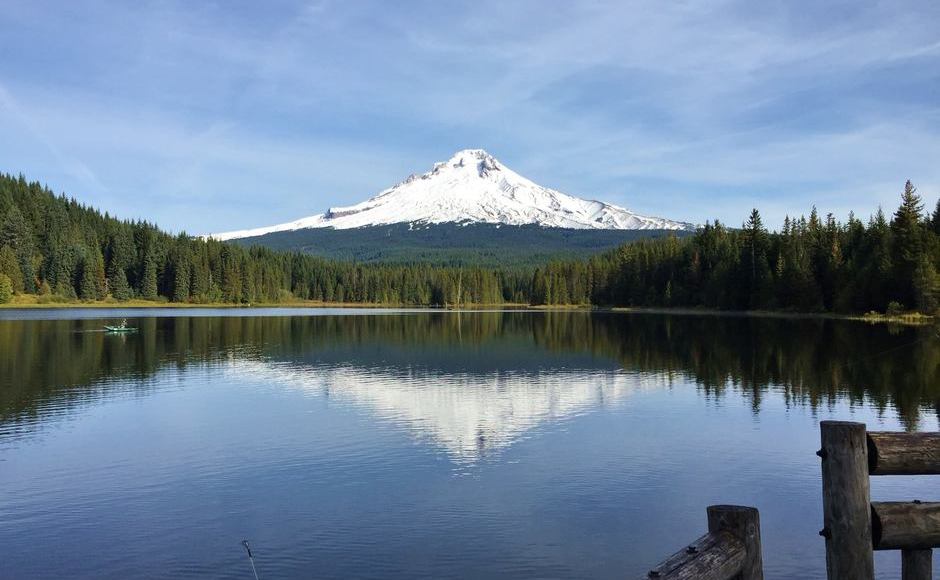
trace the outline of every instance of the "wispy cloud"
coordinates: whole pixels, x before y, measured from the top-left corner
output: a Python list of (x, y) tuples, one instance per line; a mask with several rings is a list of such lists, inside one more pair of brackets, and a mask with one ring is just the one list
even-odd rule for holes
[(0, 84), (0, 109), (5, 117), (13, 121), (12, 129), (8, 134), (19, 134), (21, 138), (30, 138), (44, 148), (62, 171), (84, 186), (100, 191), (106, 191), (105, 187), (88, 165), (83, 162), (75, 155), (64, 152), (53, 138), (49, 137), (46, 132), (38, 128), (34, 116), (25, 110), (2, 84)]
[(0, 127), (8, 137), (0, 145), (5, 171), (21, 171), (120, 214), (151, 218), (168, 227), (196, 231), (226, 230), (283, 221), (360, 199), (464, 147), (484, 147), (535, 181), (579, 195), (602, 198), (642, 211), (696, 221), (717, 217), (736, 224), (753, 205), (764, 209), (771, 224), (814, 203), (840, 214), (894, 205), (900, 184), (911, 177), (928, 197), (940, 194), (940, 29), (940, 6), (933, 2), (794, 2), (771, 4), (731, 1), (697, 2), (588, 2), (548, 4), (536, 1), (414, 2), (324, 2), (277, 2), (263, 8), (250, 3), (199, 4), (29, 3), (3, 11), (0, 69), (5, 88), (0, 94)]

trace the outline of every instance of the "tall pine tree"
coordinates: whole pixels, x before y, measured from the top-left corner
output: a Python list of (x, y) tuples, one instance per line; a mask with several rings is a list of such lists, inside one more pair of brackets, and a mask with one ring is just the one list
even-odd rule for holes
[(0, 304), (11, 302), (13, 295), (13, 283), (7, 275), (0, 273)]
[(8, 245), (3, 245), (0, 249), (0, 274), (6, 275), (10, 280), (14, 292), (21, 293), (25, 291), (24, 278), (20, 265), (14, 250)]
[(916, 306), (918, 291), (915, 287), (915, 272), (921, 264), (924, 252), (924, 234), (922, 221), (923, 203), (912, 183), (908, 180), (905, 185), (901, 203), (891, 222), (892, 242), (892, 258), (894, 269), (894, 296), (905, 306), (911, 308)]
[(935, 235), (940, 236), (940, 199), (938, 199), (936, 206), (931, 219), (931, 229)]

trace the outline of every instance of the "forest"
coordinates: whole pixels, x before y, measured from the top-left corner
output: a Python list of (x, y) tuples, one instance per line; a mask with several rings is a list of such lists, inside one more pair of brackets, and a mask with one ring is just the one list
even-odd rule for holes
[(555, 259), (540, 267), (514, 265), (498, 268), (479, 266), (446, 266), (423, 263), (367, 264), (203, 239), (182, 233), (173, 236), (146, 222), (116, 219), (20, 176), (1, 174), (0, 179), (0, 302), (10, 302), (16, 294), (37, 294), (40, 302), (153, 300), (182, 303), (285, 303), (303, 300), (391, 305), (446, 306), (510, 304), (709, 308), (727, 310), (767, 310), (850, 313), (918, 311), (931, 314), (937, 310), (940, 287), (940, 200), (931, 213), (911, 182), (906, 182), (897, 210), (889, 217), (880, 209), (865, 222), (851, 214), (845, 223), (812, 209), (808, 217), (787, 217), (780, 231), (768, 231), (756, 208), (739, 228), (710, 221), (690, 236), (637, 240), (590, 257)]
[(368, 226), (347, 229), (315, 228), (276, 232), (261, 236), (231, 240), (241, 246), (259, 245), (281, 251), (296, 251), (336, 260), (366, 263), (401, 264), (422, 263), (445, 267), (472, 266), (509, 268), (536, 267), (551, 261), (579, 259), (613, 249), (636, 240), (674, 235), (685, 237), (694, 232), (683, 230), (631, 230), (559, 228), (530, 224), (507, 227), (502, 224), (478, 223), (447, 223), (425, 224), (415, 227), (408, 223)]
[(740, 228), (730, 228), (718, 222), (707, 223), (690, 238), (638, 241), (582, 262), (555, 262), (534, 274), (531, 302), (548, 304), (589, 301), (598, 305), (702, 307), (727, 310), (772, 310), (845, 313), (918, 311), (931, 314), (937, 309), (940, 290), (940, 200), (929, 214), (911, 181), (906, 182), (899, 206), (889, 220), (880, 208), (865, 223), (853, 214), (843, 224), (830, 214), (822, 219), (814, 207), (808, 217), (786, 218), (781, 231), (768, 233), (756, 208)]
[(56, 196), (50, 190), (21, 176), (0, 175), (0, 301), (9, 301), (13, 293), (37, 294), (49, 302), (140, 299), (189, 303), (281, 303), (299, 300), (350, 303), (425, 305), (498, 304), (512, 300), (525, 302), (529, 276), (483, 268), (442, 268), (425, 265), (367, 265), (331, 260), (300, 253), (279, 252), (258, 246), (248, 247), (180, 234), (173, 236), (144, 221), (121, 221), (64, 196)]

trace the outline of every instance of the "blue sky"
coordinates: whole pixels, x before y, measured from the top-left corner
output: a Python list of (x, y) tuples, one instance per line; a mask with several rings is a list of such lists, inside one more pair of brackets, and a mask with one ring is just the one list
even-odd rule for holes
[(25, 174), (118, 216), (149, 219), (170, 230), (203, 233), (283, 222), (362, 200), (462, 148), (485, 148), (511, 168), (545, 186), (622, 205), (642, 213), (698, 222), (716, 218), (738, 225), (755, 205), (771, 226), (816, 204), (823, 213), (868, 215), (880, 204), (893, 211), (905, 179), (913, 180), (932, 208), (940, 192), (940, 3), (934, 1), (609, 2), (481, 1), (62, 2), (0, 0), (0, 171)]

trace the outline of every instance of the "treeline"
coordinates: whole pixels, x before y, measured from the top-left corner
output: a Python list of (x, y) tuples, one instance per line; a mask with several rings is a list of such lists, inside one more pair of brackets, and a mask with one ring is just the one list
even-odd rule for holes
[(126, 300), (134, 298), (192, 303), (270, 303), (303, 300), (356, 303), (453, 306), (509, 303), (660, 307), (701, 307), (732, 310), (768, 309), (817, 312), (936, 311), (940, 293), (940, 201), (930, 215), (910, 181), (906, 184), (900, 205), (889, 220), (880, 209), (866, 223), (852, 215), (842, 224), (831, 215), (821, 218), (814, 209), (807, 218), (786, 219), (781, 232), (768, 232), (756, 209), (740, 229), (709, 222), (692, 236), (639, 240), (585, 260), (559, 260), (537, 269), (513, 265), (501, 268), (435, 266), (428, 264), (361, 264), (331, 260), (295, 252), (291, 253), (164, 233), (151, 223), (118, 220), (20, 177), (0, 174), (0, 302), (9, 301), (14, 293), (38, 294), (44, 300)]
[(808, 218), (786, 219), (781, 232), (768, 232), (756, 208), (740, 229), (729, 228), (719, 222), (707, 223), (689, 238), (638, 241), (584, 262), (556, 262), (534, 273), (531, 300), (540, 304), (586, 303), (605, 305), (653, 307), (702, 307), (731, 310), (773, 310), (851, 312), (918, 310), (929, 314), (937, 310), (940, 286), (940, 200), (932, 214), (924, 212), (924, 203), (908, 180), (898, 209), (889, 220), (880, 209), (865, 223), (851, 214), (847, 222), (839, 223), (831, 214), (822, 219), (814, 207)]
[(303, 254), (279, 252), (260, 247), (243, 248), (238, 245), (180, 235), (170, 236), (148, 222), (118, 220), (64, 196), (57, 196), (37, 182), (27, 182), (24, 177), (0, 174), (0, 301), (8, 301), (13, 293), (37, 294), (48, 300), (128, 300), (134, 298), (194, 303), (233, 303), (284, 302), (294, 299), (336, 302), (419, 305), (493, 304), (526, 300), (529, 275), (481, 268), (437, 268), (426, 265), (363, 265), (332, 261)]

